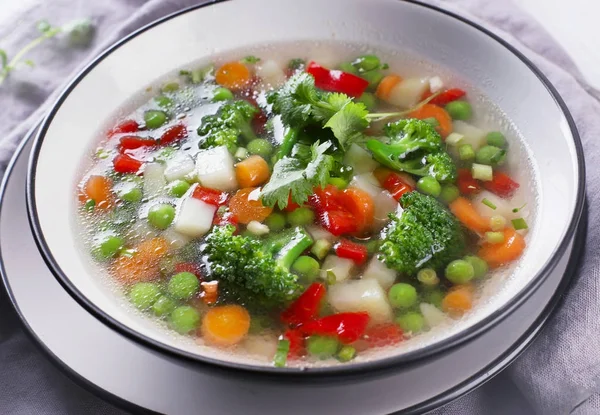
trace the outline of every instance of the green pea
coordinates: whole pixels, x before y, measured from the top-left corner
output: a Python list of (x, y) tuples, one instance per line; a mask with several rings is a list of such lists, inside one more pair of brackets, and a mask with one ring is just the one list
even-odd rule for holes
[(364, 92), (357, 101), (364, 104), (366, 108), (370, 111), (374, 109), (375, 108), (377, 104), (377, 100), (374, 94), (368, 92)]
[(380, 59), (377, 56), (373, 55), (363, 55), (355, 60), (352, 64), (353, 66), (362, 71), (369, 71), (380, 68), (381, 63)]
[(291, 271), (299, 276), (304, 278), (308, 282), (313, 282), (319, 274), (320, 270), (320, 265), (318, 261), (313, 258), (309, 256), (299, 256), (294, 262), (291, 267)]
[(440, 199), (444, 202), (448, 204), (450, 203), (459, 197), (460, 193), (460, 192), (457, 186), (451, 184), (447, 184), (442, 187), (440, 194)]
[(118, 198), (124, 201), (133, 203), (138, 202), (142, 199), (142, 191), (140, 187), (136, 183), (130, 182), (126, 182), (121, 184), (116, 191)]
[(178, 198), (183, 196), (189, 189), (190, 185), (187, 181), (183, 180), (175, 180), (168, 185), (168, 190), (171, 195)]
[(487, 272), (489, 267), (486, 261), (477, 256), (473, 255), (464, 256), (464, 260), (469, 263), (470, 263), (474, 270), (474, 278), (480, 278), (484, 276)]
[(351, 360), (355, 357), (356, 353), (356, 349), (354, 347), (347, 345), (346, 345), (341, 348), (337, 354), (337, 357), (340, 362), (347, 362)]
[(424, 322), (424, 318), (420, 313), (416, 312), (407, 312), (397, 317), (395, 321), (401, 328), (403, 332), (410, 332), (415, 334), (423, 330)]
[(463, 284), (469, 282), (474, 276), (474, 269), (472, 265), (468, 262), (464, 260), (454, 260), (448, 264), (445, 270), (445, 275), (447, 279), (451, 282), (455, 284)]
[(358, 75), (369, 82), (369, 84), (367, 87), (367, 89), (372, 91), (376, 89), (381, 80), (383, 79), (384, 75), (378, 70), (371, 70), (373, 71), (363, 72)]
[(407, 308), (411, 307), (416, 304), (418, 295), (416, 289), (412, 285), (405, 283), (398, 283), (393, 285), (390, 289), (388, 293), (388, 298), (391, 305), (395, 308)]
[(506, 151), (499, 147), (489, 145), (485, 145), (478, 150), (476, 154), (476, 162), (482, 164), (493, 166), (493, 167), (501, 165), (504, 163), (506, 156)]
[(441, 192), (441, 186), (437, 180), (433, 177), (429, 176), (424, 176), (418, 180), (417, 184), (417, 188), (423, 193), (428, 194), (435, 197), (439, 196)]
[(458, 101), (453, 101), (449, 103), (445, 106), (445, 109), (454, 120), (469, 120), (472, 115), (472, 108), (470, 104), (466, 101), (456, 100)]
[(375, 240), (368, 241), (366, 245), (368, 254), (370, 255), (374, 255), (378, 251), (382, 244), (382, 240), (375, 239)]
[(141, 310), (146, 310), (150, 308), (154, 303), (160, 295), (160, 289), (157, 284), (153, 283), (145, 282), (141, 282), (134, 285), (129, 293), (129, 299), (134, 306)]
[(158, 229), (163, 230), (168, 228), (172, 222), (175, 216), (175, 211), (174, 207), (168, 204), (158, 204), (151, 207), (148, 212), (148, 217), (147, 217), (149, 224)]
[(163, 317), (168, 315), (177, 307), (177, 303), (173, 300), (165, 295), (160, 295), (157, 299), (152, 306), (152, 310), (155, 315), (159, 317)]
[(458, 148), (459, 154), (459, 158), (464, 161), (474, 160), (475, 156), (475, 152), (471, 144), (466, 144), (464, 145), (460, 145)]
[(191, 331), (196, 329), (200, 320), (200, 315), (198, 311), (194, 308), (190, 306), (180, 306), (171, 312), (170, 317), (170, 322), (172, 327), (178, 332), (182, 334), (186, 334)]
[(252, 334), (259, 334), (266, 329), (272, 328), (274, 324), (272, 319), (265, 315), (253, 315), (250, 322), (249, 332)]
[(108, 235), (99, 240), (94, 250), (94, 256), (102, 260), (111, 258), (115, 256), (120, 250), (123, 247), (124, 243), (123, 239), (117, 236), (113, 235)]
[(190, 298), (198, 292), (199, 286), (199, 281), (197, 277), (193, 274), (189, 272), (180, 272), (172, 277), (169, 282), (167, 288), (168, 293), (175, 298), (185, 300)]
[(300, 207), (291, 212), (287, 213), (287, 220), (290, 225), (295, 226), (304, 226), (310, 224), (314, 222), (315, 216), (314, 212), (310, 208), (304, 207)]
[(144, 119), (147, 129), (156, 129), (162, 126), (167, 120), (167, 115), (165, 112), (158, 110), (149, 110), (144, 113)]
[(344, 62), (339, 65), (339, 69), (344, 72), (355, 74), (357, 73), (357, 70), (353, 64), (349, 62)]
[(495, 131), (491, 132), (486, 135), (486, 141), (488, 145), (495, 146), (501, 148), (506, 148), (507, 144), (507, 141), (505, 137), (501, 132)]
[(329, 177), (328, 183), (335, 186), (336, 187), (341, 190), (345, 189), (348, 185), (348, 183), (345, 179), (337, 177), (331, 177), (330, 179)]
[(429, 124), (434, 127), (438, 127), (440, 125), (438, 120), (434, 117), (431, 117), (423, 119), (423, 121)]
[(339, 347), (339, 343), (337, 339), (333, 337), (327, 336), (321, 336), (313, 335), (308, 338), (306, 342), (307, 350), (309, 354), (322, 360), (327, 359), (335, 355)]
[(226, 101), (231, 100), (234, 98), (233, 94), (229, 89), (221, 87), (215, 89), (213, 95), (212, 102)]
[(443, 300), (445, 296), (444, 292), (439, 289), (429, 289), (431, 290), (426, 290), (423, 294), (423, 298), (424, 302), (431, 304), (437, 307), (437, 308), (441, 308), (441, 305)]
[(286, 225), (286, 221), (285, 216), (281, 213), (273, 212), (266, 218), (265, 223), (269, 228), (270, 231), (275, 232), (281, 231)]
[(268, 140), (264, 139), (254, 139), (248, 143), (247, 147), (247, 151), (251, 154), (260, 156), (266, 159), (269, 157), (273, 150), (273, 146)]
[(173, 106), (173, 100), (167, 96), (161, 95), (154, 98), (154, 99), (158, 106), (162, 108), (169, 108)]

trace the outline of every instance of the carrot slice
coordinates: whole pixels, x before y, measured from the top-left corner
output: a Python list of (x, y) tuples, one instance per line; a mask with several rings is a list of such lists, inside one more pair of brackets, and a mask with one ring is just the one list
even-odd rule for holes
[(112, 191), (112, 180), (104, 176), (93, 175), (89, 177), (81, 187), (78, 196), (80, 202), (84, 203), (89, 199), (93, 199), (95, 202), (95, 208), (102, 210), (107, 210), (113, 207), (114, 203), (114, 197)]
[(463, 197), (459, 197), (452, 202), (449, 206), (450, 211), (462, 222), (464, 226), (471, 230), (482, 234), (490, 230), (489, 218), (480, 215), (475, 209), (470, 201)]
[(240, 62), (235, 61), (226, 63), (219, 68), (216, 72), (215, 79), (218, 84), (230, 89), (240, 89), (247, 85), (251, 79), (251, 75), (249, 70), (245, 65)]
[(514, 260), (521, 256), (526, 246), (525, 239), (512, 228), (506, 228), (504, 231), (504, 242), (497, 244), (484, 243), (477, 254), (487, 262), (490, 267), (496, 268)]
[(237, 305), (225, 305), (211, 308), (204, 316), (200, 330), (205, 340), (217, 346), (231, 346), (240, 342), (247, 335), (250, 325), (250, 316), (248, 312), (244, 307)]
[(451, 133), (453, 129), (452, 120), (449, 114), (442, 108), (438, 106), (431, 104), (426, 104), (408, 114), (408, 117), (421, 119), (421, 120), (429, 118), (435, 118), (439, 124), (436, 129), (444, 139), (446, 137)]
[(473, 288), (469, 285), (462, 285), (450, 290), (442, 300), (442, 309), (451, 315), (456, 316), (460, 316), (472, 308), (473, 298)]
[(271, 214), (273, 209), (263, 205), (261, 200), (258, 198), (259, 190), (260, 189), (251, 187), (238, 190), (235, 195), (231, 198), (229, 206), (231, 213), (237, 218), (239, 223), (247, 224), (252, 221), (256, 221), (261, 222)]
[(355, 188), (347, 188), (342, 194), (343, 205), (350, 211), (357, 223), (359, 231), (365, 230), (367, 228), (372, 225), (374, 218), (374, 202), (371, 196), (363, 190)]
[(139, 282), (149, 281), (158, 277), (159, 273), (159, 263), (161, 258), (165, 255), (168, 250), (169, 246), (166, 240), (162, 238), (153, 238), (140, 243), (132, 256), (121, 256), (116, 259), (112, 267), (112, 273), (118, 281), (127, 285)]
[(241, 162), (236, 164), (235, 168), (237, 181), (240, 186), (244, 188), (247, 187), (254, 187), (265, 183), (270, 177), (269, 167), (266, 161), (260, 156), (254, 155), (249, 157)]
[(401, 77), (397, 75), (387, 75), (379, 83), (375, 93), (377, 97), (385, 101), (388, 99), (390, 95), (393, 88), (402, 81)]

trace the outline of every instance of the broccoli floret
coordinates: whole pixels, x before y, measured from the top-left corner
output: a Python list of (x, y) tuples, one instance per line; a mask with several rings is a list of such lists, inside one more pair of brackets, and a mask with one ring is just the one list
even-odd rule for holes
[(441, 182), (450, 182), (456, 179), (456, 167), (453, 161), (444, 149), (441, 137), (429, 123), (416, 119), (404, 119), (393, 123), (388, 124), (384, 129), (388, 142), (373, 139), (367, 142), (367, 147), (378, 162), (394, 170), (403, 171), (420, 176), (430, 175)]
[(392, 220), (385, 232), (382, 245), (379, 250), (379, 258), (389, 267), (407, 275), (415, 275), (419, 269), (427, 267), (439, 270), (455, 259), (463, 255), (465, 248), (465, 238), (461, 225), (453, 215), (433, 197), (414, 191), (403, 195), (400, 201), (404, 210), (400, 216), (389, 214)]
[(259, 111), (256, 107), (244, 100), (239, 100), (233, 102), (224, 104), (216, 114), (206, 116), (202, 118), (200, 127), (198, 127), (197, 132), (203, 138), (200, 143), (200, 148), (205, 149), (226, 145), (231, 152), (235, 151), (240, 135), (248, 142), (256, 138), (250, 122)]
[(243, 303), (253, 309), (265, 309), (282, 306), (294, 299), (301, 290), (296, 277), (274, 257), (272, 253), (263, 249), (263, 244), (260, 240), (256, 240), (242, 236), (234, 235), (235, 227), (229, 225), (225, 226), (216, 226), (207, 237), (203, 252), (208, 266), (209, 278), (219, 281), (219, 291), (234, 300)]

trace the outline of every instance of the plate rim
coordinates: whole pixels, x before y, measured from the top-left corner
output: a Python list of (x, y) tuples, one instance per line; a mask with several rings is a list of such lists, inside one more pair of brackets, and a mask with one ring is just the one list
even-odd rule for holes
[(451, 350), (489, 330), (502, 321), (532, 295), (547, 278), (564, 254), (582, 216), (585, 199), (585, 164), (581, 139), (574, 120), (561, 96), (545, 75), (524, 54), (494, 33), (471, 20), (445, 9), (416, 0), (397, 0), (423, 7), (453, 18), (476, 29), (497, 42), (523, 62), (533, 73), (547, 90), (565, 117), (572, 137), (577, 159), (578, 182), (574, 212), (564, 236), (548, 260), (533, 279), (506, 304), (472, 326), (440, 342), (396, 356), (343, 366), (308, 368), (279, 368), (224, 361), (179, 349), (141, 334), (108, 315), (83, 295), (58, 266), (44, 238), (38, 218), (35, 197), (35, 177), (37, 162), (44, 136), (56, 113), (69, 94), (92, 69), (115, 50), (150, 29), (183, 14), (230, 0), (210, 0), (180, 10), (158, 19), (144, 26), (114, 43), (96, 57), (68, 83), (45, 117), (33, 143), (27, 172), (26, 199), (28, 218), (35, 242), (50, 271), (67, 292), (85, 309), (107, 326), (138, 343), (158, 352), (196, 364), (221, 374), (230, 374), (235, 371), (238, 375), (261, 377), (273, 380), (289, 380), (299, 382), (329, 381), (333, 378), (349, 381), (353, 379), (388, 375), (401, 365), (411, 365), (430, 357)]

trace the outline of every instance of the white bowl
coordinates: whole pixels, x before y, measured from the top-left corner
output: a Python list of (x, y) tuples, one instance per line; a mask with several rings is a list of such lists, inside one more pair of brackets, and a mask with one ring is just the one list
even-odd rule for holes
[[(325, 1), (237, 0), (196, 7), (170, 16), (148, 26), (121, 41), (100, 56), (69, 85), (45, 120), (33, 148), (28, 177), (28, 206), (31, 224), (40, 250), (58, 280), (81, 305), (106, 324), (132, 339), (161, 352), (214, 366), (307, 378), (316, 375), (363, 374), (428, 357), (458, 345), (490, 329), (529, 297), (555, 266), (571, 240), (582, 210), (584, 195), (584, 168), (581, 145), (576, 129), (565, 105), (549, 82), (525, 57), (485, 29), (449, 13), (419, 3), (391, 0), (333, 0)], [(530, 190), (537, 198), (530, 203), (537, 206), (533, 230), (528, 236), (528, 247), (511, 276), (500, 284), (500, 275), (493, 281), (495, 294), (480, 301), (475, 310), (448, 329), (433, 331), (416, 342), (379, 353), (376, 359), (329, 367), (275, 369), (240, 356), (234, 356), (179, 339), (123, 305), (124, 301), (103, 282), (80, 249), (80, 242), (73, 227), (76, 214), (75, 187), (98, 133), (118, 109), (166, 74), (212, 55), (276, 42), (329, 41), (368, 44), (375, 49), (394, 50), (412, 54), (461, 76), (468, 81), (473, 95), (480, 91), (500, 107), (524, 138), (523, 152), (533, 155), (532, 171), (537, 178)]]

